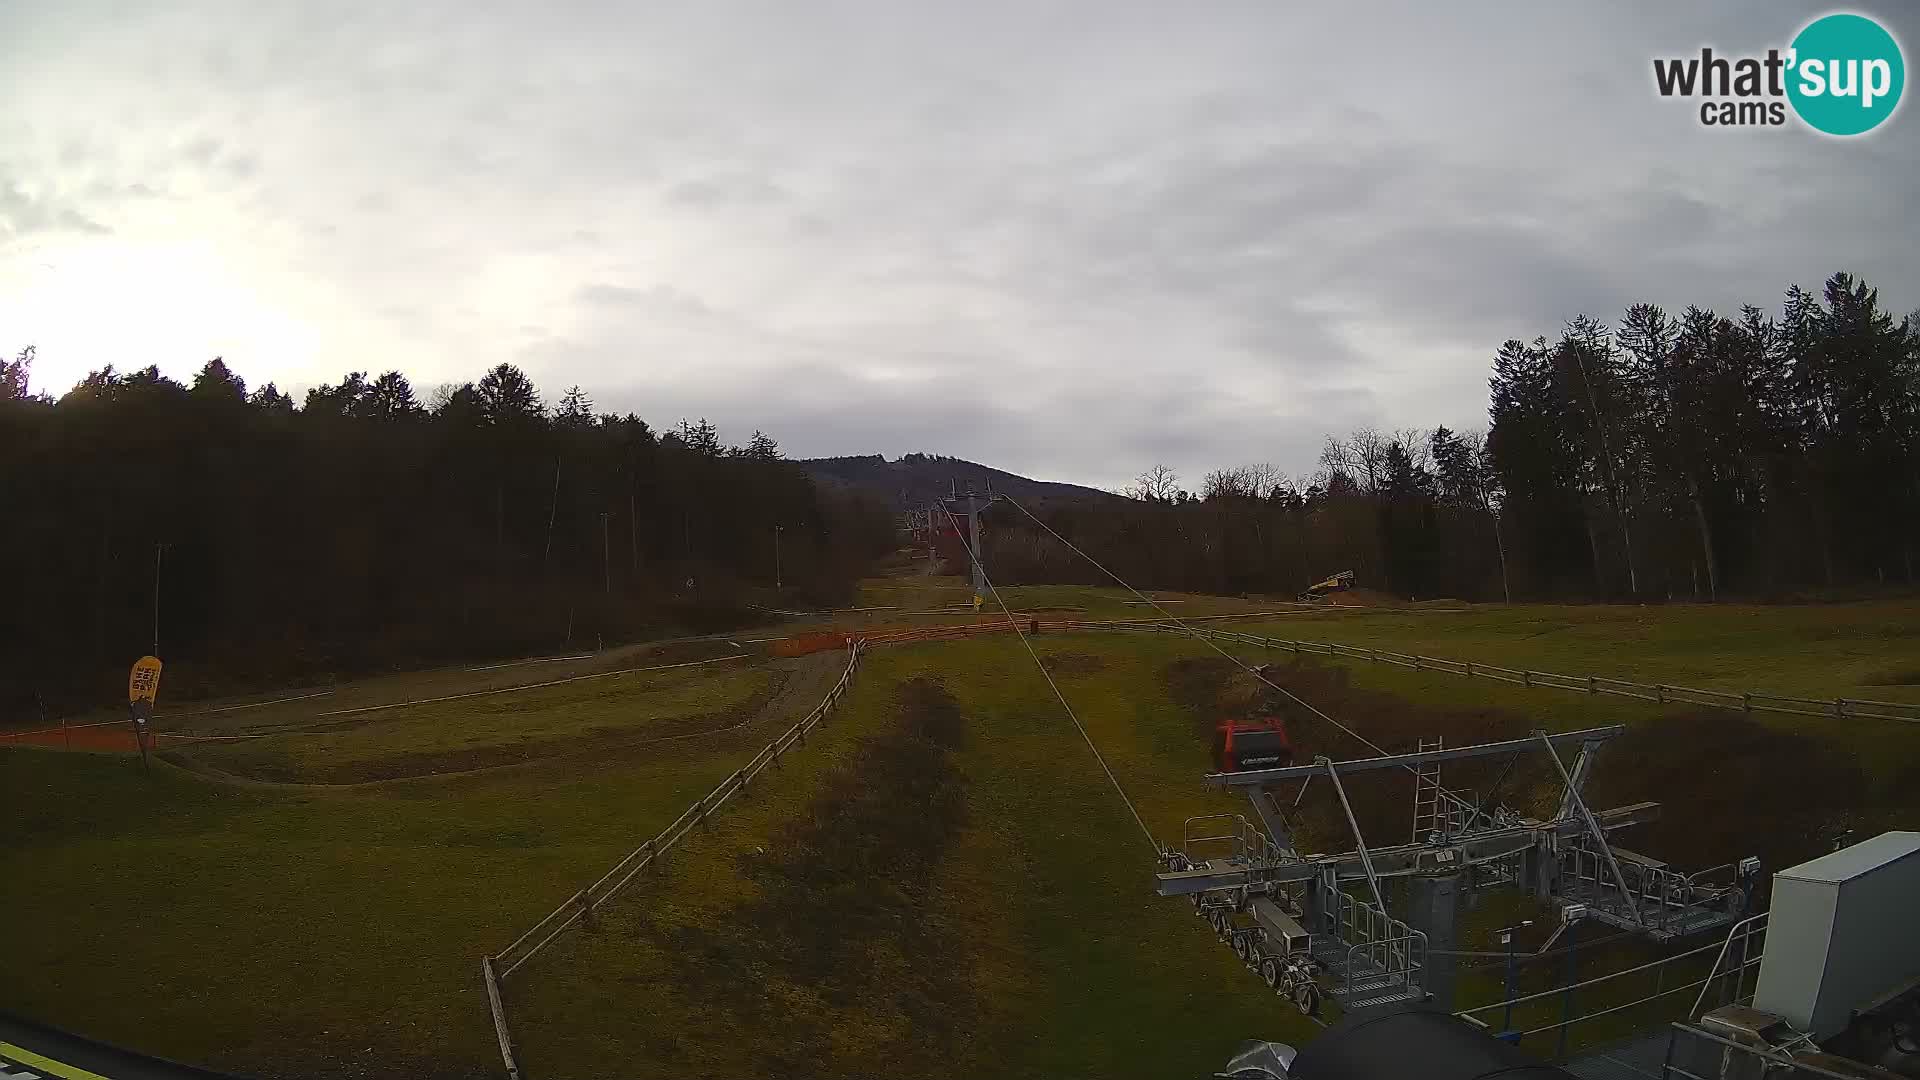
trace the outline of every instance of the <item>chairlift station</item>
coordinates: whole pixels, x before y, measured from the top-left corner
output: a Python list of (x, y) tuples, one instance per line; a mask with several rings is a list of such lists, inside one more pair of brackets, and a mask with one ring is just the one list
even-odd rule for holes
[[(1453, 1008), (1456, 923), (1465, 893), (1482, 888), (1520, 888), (1561, 912), (1560, 934), (1576, 921), (1591, 919), (1660, 943), (1726, 929), (1745, 917), (1759, 865), (1757, 858), (1687, 874), (1611, 843), (1611, 832), (1658, 817), (1659, 804), (1648, 802), (1594, 811), (1583, 796), (1601, 748), (1626, 729), (1611, 726), (1454, 748), (1424, 741), (1416, 752), (1338, 761), (1322, 756), (1310, 764), (1209, 774), (1207, 783), (1245, 792), (1255, 813), (1190, 817), (1178, 846), (1165, 846), (1156, 883), (1160, 896), (1190, 898), (1198, 912), (1264, 982), (1311, 1015), (1324, 994), (1349, 1009), (1424, 999)], [(1449, 761), (1544, 754), (1561, 779), (1558, 809), (1549, 820), (1533, 819), (1503, 805), (1487, 806), (1442, 784), (1441, 767)], [(1370, 846), (1353, 813), (1347, 785), (1369, 773), (1408, 770), (1415, 777), (1410, 840)], [(1289, 818), (1317, 781), (1337, 800), (1353, 833), (1354, 849), (1336, 854), (1304, 854), (1296, 849)], [(1382, 884), (1405, 878), (1406, 911), (1390, 911)], [(1299, 786), (1283, 800), (1282, 784)]]

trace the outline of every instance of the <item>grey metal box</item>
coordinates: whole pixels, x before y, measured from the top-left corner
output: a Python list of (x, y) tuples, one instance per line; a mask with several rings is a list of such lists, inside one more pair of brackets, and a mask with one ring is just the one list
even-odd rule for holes
[(1822, 1039), (1844, 1031), (1854, 1010), (1899, 984), (1920, 976), (1920, 832), (1889, 832), (1775, 874), (1764, 956), (1753, 1004)]

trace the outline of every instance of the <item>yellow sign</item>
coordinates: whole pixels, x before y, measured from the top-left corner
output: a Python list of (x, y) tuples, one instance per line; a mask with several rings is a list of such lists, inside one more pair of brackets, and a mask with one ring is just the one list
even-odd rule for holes
[(977, 613), (984, 603), (984, 598), (976, 593), (972, 598), (971, 602), (973, 610)]
[(134, 664), (131, 670), (129, 680), (129, 704), (144, 701), (151, 703), (155, 701), (163, 665), (159, 659), (151, 655), (143, 657)]

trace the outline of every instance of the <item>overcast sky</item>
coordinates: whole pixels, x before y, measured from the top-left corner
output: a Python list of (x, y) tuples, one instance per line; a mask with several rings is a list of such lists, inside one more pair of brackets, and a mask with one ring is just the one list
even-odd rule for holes
[[(1782, 45), (1822, 7), (1788, 4), (1241, 4), (968, 2), (585, 4), (0, 1), (0, 351), (38, 345), (34, 387), (61, 394), (92, 367), (157, 365), (183, 379), (217, 353), (250, 382), (298, 390), (355, 369), (401, 368), (424, 394), (506, 360), (528, 369), (551, 402), (577, 382), (606, 410), (635, 411), (658, 426), (704, 414), (733, 442), (764, 428), (793, 456), (928, 450), (1040, 476), (1117, 487), (1157, 460), (1196, 483), (1205, 468), (1262, 459), (1305, 471), (1324, 432), (1362, 425), (1484, 427), (1487, 363), (1502, 339), (1554, 333), (1581, 310), (1613, 318), (1627, 302), (1775, 305), (1784, 286), (1847, 268), (1866, 274), (1896, 311), (1920, 305), (1920, 120), (1909, 107), (1867, 139), (1829, 140), (1799, 128), (1703, 129), (1692, 106), (1653, 95), (1651, 57)], [(1905, 6), (1870, 5), (1914, 53), (1920, 22)]]

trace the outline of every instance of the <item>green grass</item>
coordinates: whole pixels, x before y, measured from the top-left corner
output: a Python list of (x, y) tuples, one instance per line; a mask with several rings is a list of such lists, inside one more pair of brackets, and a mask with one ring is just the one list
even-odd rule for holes
[[(499, 1067), (478, 977), (478, 956), (500, 947), (747, 759), (779, 726), (770, 718), (731, 738), (639, 746), (649, 729), (690, 722), (754, 699), (761, 671), (724, 664), (460, 702), (343, 730), (329, 751), (374, 761), (526, 743), (576, 744), (583, 752), (513, 768), (336, 790), (228, 785), (118, 757), (0, 747), (0, 1006), (140, 1049), (264, 1077), (393, 1072), (426, 1077), (493, 1075)], [(915, 994), (873, 992), (842, 1002), (768, 958), (730, 962), (780, 897), (752, 854), (833, 836), (821, 800), (851, 770), (883, 798), (890, 780), (860, 763), (867, 748), (902, 730), (899, 687), (937, 676), (964, 718), (966, 737), (946, 758), (964, 781), (965, 821), (911, 877), (912, 919), (841, 927), (876, 971), (909, 970), (937, 954), (953, 967), (925, 992), (968, 1019), (957, 1070), (980, 1075), (1205, 1076), (1244, 1038), (1306, 1039), (1313, 1030), (1238, 965), (1181, 902), (1154, 898), (1149, 846), (1016, 641), (995, 638), (874, 650), (841, 709), (810, 741), (607, 909), (594, 932), (569, 934), (507, 983), (507, 998), (530, 1077), (739, 1075), (782, 1041), (781, 1011), (835, 1035), (811, 1075), (862, 1075), (913, 1049)], [(1528, 667), (1722, 688), (1920, 700), (1920, 687), (1861, 685), (1860, 679), (1906, 668), (1920, 633), (1920, 607), (1884, 604), (1783, 608), (1477, 608), (1461, 614), (1318, 613), (1267, 620), (1266, 632)], [(1212, 653), (1185, 638), (1084, 633), (1038, 639), (1070, 702), (1156, 837), (1176, 838), (1186, 816), (1242, 807), (1206, 785), (1205, 705), (1174, 698), (1169, 663)], [(1677, 827), (1737, 814), (1712, 783), (1714, 729), (1685, 710), (1359, 663), (1347, 665), (1353, 696), (1331, 699), (1365, 719), (1391, 694), (1432, 724), (1519, 723), (1559, 729), (1616, 721), (1678, 747), (1668, 763), (1625, 746), (1613, 759), (1657, 786)], [(1876, 826), (1920, 823), (1920, 732), (1910, 725), (1756, 716), (1761, 728), (1724, 728), (1766, 758), (1737, 766), (1765, 777), (1782, 754), (1819, 754), (1868, 778), (1821, 795), (1820, 812)], [(431, 672), (338, 688), (328, 710), (584, 673), (579, 662), (479, 672)], [(1020, 604), (1135, 614), (1113, 590), (1025, 589)], [(308, 723), (318, 705), (299, 703), (221, 715), (229, 731)], [(841, 654), (816, 655), (781, 707), (809, 707), (829, 686)], [(1467, 918), (1470, 942), (1514, 913), (1492, 900)], [(1498, 990), (1498, 963), (1462, 976), (1466, 1000)], [(688, 963), (675, 942), (724, 944), (711, 964)], [(852, 900), (893, 882), (836, 881)], [(1525, 978), (1552, 986), (1559, 971), (1530, 970)]]
[[(863, 583), (852, 607), (877, 610), (836, 613), (832, 621), (842, 625), (909, 623), (916, 625), (935, 625), (971, 614), (957, 611), (948, 616), (925, 614), (969, 604), (973, 590), (965, 577), (940, 576), (891, 579)], [(1122, 589), (1059, 585), (1032, 585), (1006, 587), (999, 591), (1013, 610), (1053, 619), (1131, 619), (1163, 617), (1158, 611)], [(1155, 591), (1147, 594), (1177, 616), (1191, 616), (1268, 611), (1299, 606), (1270, 598), (1248, 599)], [(999, 605), (989, 596), (981, 609), (982, 615), (1000, 617)], [(907, 613), (924, 613), (910, 619)]]
[[(895, 728), (894, 688), (914, 678), (938, 677), (966, 716), (967, 743), (954, 757), (966, 779), (968, 823), (941, 861), (923, 915), (966, 947), (945, 960), (964, 973), (981, 1014), (958, 1071), (991, 1076), (1153, 1076), (1203, 1074), (1250, 1035), (1300, 1038), (1313, 1029), (1279, 1004), (1217, 944), (1185, 904), (1152, 896), (1153, 853), (1037, 674), (1005, 677), (1019, 646), (1005, 639), (876, 651), (862, 669), (856, 691), (833, 722), (837, 738), (871, 739)], [(837, 751), (814, 754), (672, 861), (671, 869), (609, 913), (597, 934), (572, 936), (559, 954), (538, 960), (508, 1001), (530, 1070), (577, 1076), (595, 1068), (635, 1076), (736, 1076), (783, 1053), (783, 1026), (742, 1023), (712, 1001), (766, 998), (801, 1016), (821, 1006), (722, 966), (698, 982), (675, 977), (671, 953), (689, 932), (714, 933), (766, 898), (737, 871), (746, 853), (777, 843), (782, 824), (800, 818), (851, 746), (836, 742)], [(1173, 703), (1159, 690), (1153, 642), (1103, 638), (1096, 647), (1107, 666), (1062, 679), (1092, 734), (1158, 834), (1174, 833), (1193, 808), (1232, 805), (1194, 783), (1206, 763), (1203, 743), (1166, 741), (1160, 728)], [(878, 995), (839, 1005), (831, 1015), (846, 1042), (834, 1059), (809, 1062), (805, 1075), (871, 1075), (903, 1020), (894, 1000)], [(1047, 644), (1048, 652), (1093, 655), (1083, 640)], [(638, 1002), (656, 1023), (627, 1023)], [(897, 883), (877, 879), (859, 887), (885, 893)], [(883, 954), (898, 947), (883, 936), (869, 946)]]
[[(163, 764), (143, 775), (135, 758), (9, 748), (0, 755), (0, 957), (0, 1006), (114, 1042), (262, 1077), (393, 1073), (426, 1077), (483, 1075), (498, 1066), (477, 973), (479, 955), (504, 945), (749, 758), (779, 727), (763, 721), (731, 737), (671, 742), (600, 768), (573, 762), (339, 791), (243, 787), (213, 783)], [(817, 700), (834, 674), (835, 655), (804, 660), (805, 697)]]
[[(563, 657), (524, 658), (404, 672), (344, 682), (324, 681), (269, 692), (187, 701), (173, 697), (163, 676), (159, 709), (154, 726), (157, 731), (217, 735), (301, 727), (327, 719), (327, 713), (478, 691), (495, 690), (629, 668), (681, 663), (738, 653), (727, 637), (647, 643)], [(125, 719), (124, 706), (108, 704), (92, 712), (68, 717), (72, 723)], [(0, 718), (0, 730), (46, 726), (38, 715)]]
[(1891, 662), (1920, 650), (1920, 604), (1909, 602), (1790, 607), (1678, 605), (1655, 606), (1478, 606), (1463, 612), (1371, 613), (1359, 608), (1350, 613), (1249, 621), (1245, 629), (1273, 636), (1354, 644), (1575, 675), (1591, 674), (1712, 689), (1764, 691), (1827, 698), (1839, 696), (1920, 702), (1920, 685), (1885, 685), (1875, 682), (1890, 672)]
[(237, 775), (291, 782), (345, 782), (458, 771), (564, 753), (585, 744), (612, 747), (724, 726), (775, 687), (776, 673), (741, 660), (712, 666), (620, 674), (531, 690), (315, 720), (305, 729), (229, 742), (193, 744), (180, 755)]
[[(1920, 604), (1907, 602), (1783, 607), (1680, 605), (1641, 607), (1482, 606), (1463, 613), (1342, 615), (1250, 621), (1239, 629), (1271, 637), (1346, 644), (1578, 676), (1591, 675), (1732, 692), (1753, 691), (1827, 699), (1848, 697), (1920, 703), (1920, 685), (1875, 685), (1893, 662), (1920, 649)], [(1388, 664), (1345, 660), (1355, 683), (1426, 703), (1462, 708), (1491, 706), (1534, 715), (1556, 729), (1611, 723), (1643, 724), (1701, 709), (1516, 685), (1443, 673), (1418, 672)], [(1880, 720), (1826, 718), (1756, 712), (1753, 720), (1775, 730), (1802, 733), (1845, 749), (1883, 787), (1920, 784), (1920, 725)], [(1261, 650), (1235, 649), (1251, 659)]]

